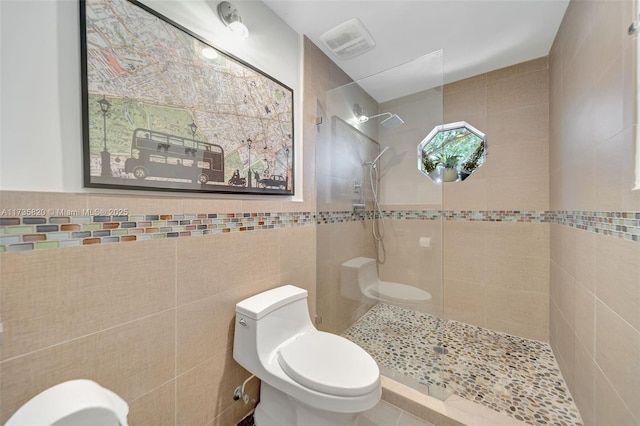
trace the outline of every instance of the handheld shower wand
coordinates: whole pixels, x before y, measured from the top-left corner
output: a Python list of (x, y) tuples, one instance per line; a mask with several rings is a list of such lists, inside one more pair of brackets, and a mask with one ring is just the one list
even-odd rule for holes
[[(377, 163), (384, 153), (388, 151), (391, 147), (387, 146), (381, 150), (374, 160), (364, 162), (364, 166), (370, 166), (369, 171), (369, 179), (372, 192), (374, 207), (374, 216), (372, 226), (372, 233), (375, 243), (377, 265), (384, 263), (386, 260), (386, 252), (383, 239), (386, 231), (386, 225), (384, 221), (384, 215), (381, 209), (379, 201), (379, 175), (377, 167)], [(380, 255), (378, 244), (379, 244), (383, 254), (382, 259)]]
[(371, 168), (375, 168), (377, 167), (377, 163), (378, 161), (386, 151), (387, 151), (391, 148), (388, 146), (382, 150), (374, 160), (370, 161), (365, 161), (365, 163), (364, 164), (373, 167)]

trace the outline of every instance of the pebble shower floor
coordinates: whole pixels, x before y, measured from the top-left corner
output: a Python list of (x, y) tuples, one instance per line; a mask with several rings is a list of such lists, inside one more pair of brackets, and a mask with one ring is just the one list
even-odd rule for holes
[(551, 349), (546, 343), (510, 335), (450, 320), (445, 320), (426, 314), (390, 305), (379, 303), (369, 311), (345, 332), (344, 336), (361, 346), (376, 359), (380, 366), (409, 377), (429, 386), (439, 386), (450, 392), (527, 423), (537, 425), (582, 425), (581, 417), (567, 388)]

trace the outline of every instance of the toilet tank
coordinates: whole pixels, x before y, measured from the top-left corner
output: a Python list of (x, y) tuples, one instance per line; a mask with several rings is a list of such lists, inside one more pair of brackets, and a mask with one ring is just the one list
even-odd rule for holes
[(353, 300), (361, 300), (364, 296), (364, 290), (379, 282), (376, 267), (376, 260), (371, 258), (361, 257), (357, 257), (344, 262), (341, 266), (341, 293), (343, 296)]
[(235, 360), (246, 369), (254, 374), (259, 375), (260, 369), (263, 364), (260, 359), (266, 360), (282, 343), (302, 332), (313, 327), (309, 314), (307, 302), (307, 291), (291, 285), (286, 285), (255, 295), (236, 304), (236, 311), (233, 355)]

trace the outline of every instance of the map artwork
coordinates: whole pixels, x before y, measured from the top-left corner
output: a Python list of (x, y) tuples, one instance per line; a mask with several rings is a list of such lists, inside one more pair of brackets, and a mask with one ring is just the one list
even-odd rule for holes
[(85, 186), (92, 187), (174, 191), (240, 193), (293, 195), (293, 90), (229, 54), (214, 48), (191, 32), (136, 1), (120, 0), (83, 0), (81, 4), (83, 87), (83, 111)]

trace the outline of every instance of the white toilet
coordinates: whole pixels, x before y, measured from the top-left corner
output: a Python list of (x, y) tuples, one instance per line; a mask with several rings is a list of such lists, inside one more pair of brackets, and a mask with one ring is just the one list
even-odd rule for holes
[(363, 296), (369, 299), (383, 302), (423, 312), (427, 312), (431, 304), (432, 297), (430, 293), (417, 287), (399, 283), (380, 280), (377, 271), (375, 258), (358, 257), (347, 261), (341, 265), (341, 295), (353, 300), (363, 300)]
[(39, 426), (128, 426), (127, 416), (129, 409), (128, 404), (115, 393), (90, 380), (79, 379), (64, 382), (47, 389), (34, 397), (17, 410), (5, 424), (5, 426), (24, 426), (28, 425)]
[(236, 306), (236, 317), (233, 356), (238, 363), (261, 380), (260, 401), (256, 408), (254, 418), (257, 426), (343, 426), (355, 424), (357, 415), (375, 406), (381, 397), (380, 372), (374, 359), (357, 345), (337, 335), (318, 331), (311, 322), (307, 304), (307, 291), (290, 285), (286, 285), (259, 294), (239, 302)]

